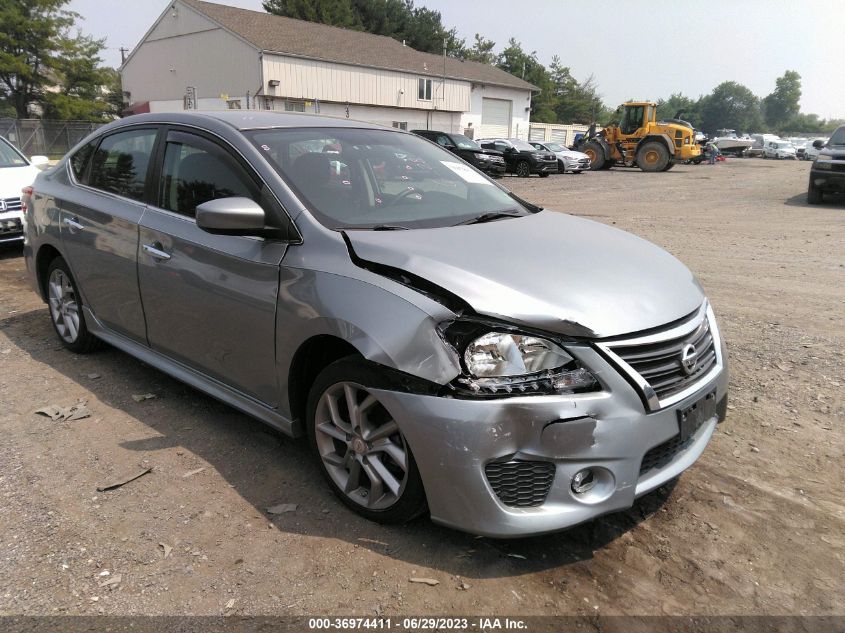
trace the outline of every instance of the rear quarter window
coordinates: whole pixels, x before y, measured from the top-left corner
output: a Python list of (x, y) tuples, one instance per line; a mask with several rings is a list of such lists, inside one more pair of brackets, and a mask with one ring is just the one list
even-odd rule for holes
[(88, 143), (76, 151), (70, 158), (70, 167), (75, 179), (80, 183), (87, 184), (86, 179), (87, 175), (86, 170), (91, 157), (93, 154), (99, 139)]

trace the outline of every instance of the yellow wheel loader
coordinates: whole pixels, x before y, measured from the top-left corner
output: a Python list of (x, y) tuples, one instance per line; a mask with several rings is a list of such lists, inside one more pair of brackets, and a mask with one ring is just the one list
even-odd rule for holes
[(589, 156), (592, 170), (608, 169), (614, 165), (635, 166), (646, 172), (668, 171), (676, 163), (694, 159), (701, 155), (701, 147), (695, 143), (695, 131), (689, 123), (679, 119), (672, 119), (658, 122), (656, 118), (657, 104), (650, 102), (626, 102), (618, 108), (619, 122), (611, 124), (596, 133), (594, 124), (586, 136), (581, 138), (575, 148)]

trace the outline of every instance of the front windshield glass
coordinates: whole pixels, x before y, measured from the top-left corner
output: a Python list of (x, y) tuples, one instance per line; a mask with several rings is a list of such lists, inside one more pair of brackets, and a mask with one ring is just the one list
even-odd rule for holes
[(0, 168), (26, 166), (27, 162), (25, 158), (4, 139), (0, 139)]
[(482, 150), (481, 146), (473, 140), (463, 135), (459, 134), (451, 134), (452, 138), (456, 144), (458, 148), (462, 149), (475, 150)]
[(559, 152), (564, 151), (567, 149), (565, 148), (559, 144), (555, 143), (548, 143), (547, 142), (546, 147), (553, 152)]
[(299, 128), (249, 131), (245, 133), (298, 194), (319, 221), (332, 229), (421, 228), (452, 226), (488, 213), (500, 213), (526, 215), (531, 213), (505, 190), (448, 151), (413, 135), (383, 130), (344, 128)]
[(845, 144), (845, 127), (839, 127), (830, 138), (827, 144), (831, 146), (835, 145), (840, 146)]

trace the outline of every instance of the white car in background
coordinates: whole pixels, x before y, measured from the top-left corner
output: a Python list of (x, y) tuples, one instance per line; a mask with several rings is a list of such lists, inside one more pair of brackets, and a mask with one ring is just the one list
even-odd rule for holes
[(763, 158), (769, 158), (795, 160), (796, 158), (796, 150), (790, 142), (782, 139), (766, 140), (763, 146)]
[(571, 150), (561, 144), (554, 142), (537, 142), (531, 141), (530, 144), (538, 150), (554, 153), (558, 159), (558, 173), (562, 173), (571, 172), (577, 174), (590, 169), (590, 160), (588, 156), (582, 152)]
[(18, 150), (4, 138), (0, 137), (0, 244), (23, 241), (23, 216), (21, 204), (22, 189), (31, 185), (39, 172), (39, 168), (47, 166), (49, 159), (45, 156), (33, 156), (30, 161)]
[(814, 161), (818, 156), (822, 149), (813, 146), (814, 141), (821, 141), (822, 146), (827, 143), (827, 138), (820, 137), (809, 141), (805, 148), (802, 158), (804, 160)]

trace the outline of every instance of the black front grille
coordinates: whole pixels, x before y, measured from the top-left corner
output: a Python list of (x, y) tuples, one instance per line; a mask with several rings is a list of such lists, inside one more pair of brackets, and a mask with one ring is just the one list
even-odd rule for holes
[(690, 446), (694, 440), (693, 436), (682, 441), (680, 433), (666, 442), (651, 449), (644, 455), (639, 472), (640, 477), (648, 473), (653, 470), (660, 469), (667, 465), (680, 453)]
[(13, 218), (11, 219), (0, 219), (0, 236), (4, 237), (13, 234), (18, 234), (22, 232), (23, 228), (20, 218)]
[[(614, 352), (641, 376), (653, 388), (659, 399), (664, 399), (684, 390), (706, 375), (717, 361), (715, 345), (709, 326), (708, 318), (704, 318), (699, 326), (690, 333), (675, 338), (648, 344), (632, 344), (611, 348)], [(690, 374), (686, 372), (681, 362), (682, 353), (688, 345), (693, 345), (697, 354), (697, 365)]]
[(507, 462), (494, 462), (486, 464), (485, 471), (489, 484), (499, 499), (506, 505), (516, 507), (534, 507), (543, 504), (553, 483), (555, 472), (555, 465), (550, 462), (526, 461), (509, 461)]
[(5, 204), (0, 205), (0, 212), (11, 211), (21, 211), (22, 207), (21, 198), (17, 197), (15, 198), (10, 198), (4, 199), (1, 201)]

